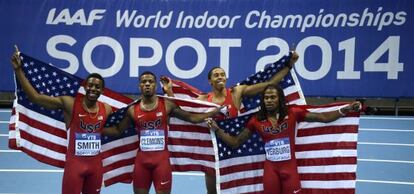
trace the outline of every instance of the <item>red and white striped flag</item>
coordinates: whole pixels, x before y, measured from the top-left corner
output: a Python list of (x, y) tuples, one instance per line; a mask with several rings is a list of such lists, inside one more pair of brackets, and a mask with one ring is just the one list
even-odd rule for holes
[[(13, 149), (17, 149), (21, 150), (32, 157), (44, 163), (59, 167), (64, 167), (66, 150), (68, 145), (66, 128), (63, 119), (63, 114), (61, 110), (48, 110), (29, 101), (18, 82), (16, 82), (16, 98), (14, 101), (9, 127), (9, 147)], [(38, 92), (46, 95), (55, 96), (65, 95), (74, 96), (79, 93), (84, 94), (85, 92), (82, 86), (83, 80), (77, 77), (67, 73), (55, 67), (30, 57), (21, 52), (22, 68), (26, 75), (29, 81), (35, 88)], [(98, 100), (107, 103), (115, 109), (117, 109), (125, 106), (133, 100), (105, 88), (104, 93)]]
[[(298, 169), (304, 194), (305, 193), (355, 193), (357, 160), (357, 142), (359, 123), (359, 113), (351, 113), (333, 122), (328, 123), (310, 122), (302, 122), (298, 124), (298, 128), (295, 148), (298, 165)], [(307, 109), (311, 112), (327, 112), (340, 109), (344, 104), (332, 104), (324, 106), (308, 106)]]
[[(41, 162), (58, 167), (64, 167), (67, 147), (67, 133), (61, 110), (47, 110), (29, 101), (18, 83), (16, 83), (16, 97), (9, 126), (9, 147), (13, 149), (19, 149)], [(171, 153), (171, 162), (174, 171), (193, 171), (214, 172), (214, 153), (209, 129), (192, 125), (188, 128), (190, 124), (177, 119), (173, 118), (170, 121), (169, 143), (168, 147)], [(106, 186), (119, 182), (130, 182), (131, 175), (138, 145), (138, 137), (133, 127), (124, 131), (121, 137), (115, 138), (103, 136), (102, 150), (104, 169), (104, 181)], [(31, 83), (40, 93), (52, 96), (67, 95), (74, 96), (79, 93), (85, 94), (82, 84), (83, 80), (52, 66), (21, 53), (23, 70)], [(114, 110), (120, 109), (108, 118), (108, 123), (122, 119), (122, 110), (126, 110), (128, 104), (132, 104), (133, 100), (110, 90), (105, 89), (99, 100), (112, 106)], [(182, 108), (192, 112), (201, 112), (208, 111), (218, 106), (214, 104), (200, 101), (173, 99)]]
[[(297, 134), (295, 147), (299, 173), (302, 186), (302, 193), (348, 193), (346, 194), (355, 193), (357, 150), (356, 151), (359, 116), (359, 113), (354, 113), (330, 123), (309, 122), (302, 122), (297, 124)], [(228, 146), (220, 140), (218, 140), (218, 152), (220, 160), (220, 178), (219, 178), (221, 193), (263, 193), (263, 187), (262, 181), (263, 171), (263, 163), (265, 159), (264, 149), (264, 143), (256, 132), (249, 139), (238, 148), (234, 149)], [(228, 133), (235, 135), (240, 131), (247, 122), (251, 115), (245, 115), (235, 119), (218, 122), (219, 126)], [(336, 110), (345, 105), (343, 104), (332, 104), (323, 106), (302, 106), (311, 112), (324, 112)]]
[[(209, 129), (203, 124), (198, 125), (186, 122), (173, 117), (170, 118), (168, 138), (168, 148), (170, 152), (170, 160), (173, 171), (199, 171), (213, 173), (215, 172), (215, 163), (214, 152)], [(118, 138), (104, 137), (102, 149), (104, 172), (104, 181), (106, 186), (119, 182), (132, 182), (131, 174), (133, 171), (133, 167), (139, 143), (135, 129), (132, 125), (130, 128), (125, 130), (123, 134)], [(212, 103), (194, 100), (170, 98), (164, 97), (173, 101), (183, 109), (190, 112), (197, 113), (211, 111), (218, 106)], [(109, 123), (116, 123), (125, 116), (122, 112), (126, 112), (127, 106), (114, 113), (108, 120)], [(162, 98), (164, 96), (158, 96)]]
[[(353, 193), (355, 187), (356, 147), (358, 123), (358, 116), (350, 116), (325, 125), (316, 130), (313, 124), (302, 123), (298, 125), (297, 149), (298, 166), (301, 177), (304, 192), (327, 193), (342, 191), (346, 193)], [(264, 159), (264, 154), (253, 154), (227, 158), (219, 157), (227, 153), (220, 150), (220, 142), (215, 142), (208, 129), (199, 125), (194, 125), (172, 118), (170, 124), (169, 143), (168, 147), (171, 152), (171, 161), (174, 171), (195, 171), (212, 172), (216, 168), (222, 193), (261, 193), (263, 188), (261, 181), (262, 172), (261, 163)], [(42, 162), (60, 167), (64, 166), (67, 141), (67, 133), (65, 128), (61, 111), (48, 111), (29, 102), (17, 83), (16, 94), (17, 98), (14, 104), (13, 114), (10, 120), (9, 131), (9, 147), (20, 149), (29, 155)], [(102, 147), (104, 170), (104, 180), (106, 186), (119, 182), (129, 182), (138, 145), (138, 138), (134, 129), (129, 129), (119, 138), (104, 137)], [(22, 54), (25, 72), (32, 84), (42, 93), (55, 96), (62, 95), (75, 95), (77, 91), (85, 93), (81, 86), (82, 80), (47, 64)], [(287, 97), (289, 104), (305, 104), (302, 92), (293, 71), (281, 83)], [(284, 56), (278, 63), (273, 64), (264, 70), (249, 77), (240, 84), (248, 84), (257, 83), (268, 79), (278, 71), (289, 58)], [(99, 100), (108, 103), (115, 109), (128, 106), (133, 100), (106, 89), (104, 93)], [(204, 102), (183, 101), (175, 101), (184, 108), (194, 112), (203, 111), (210, 106)], [(176, 94), (180, 93), (194, 97), (200, 94), (201, 92), (182, 82), (174, 82), (177, 87), (173, 89)], [(254, 111), (258, 104), (258, 98), (243, 99), (243, 104), (247, 111)], [(252, 146), (260, 148), (260, 142), (253, 139), (248, 141)], [(116, 119), (119, 115), (114, 114), (112, 118)], [(216, 162), (215, 158), (220, 158), (220, 163)], [(322, 110), (312, 106), (313, 109), (318, 111)], [(249, 164), (255, 166), (250, 169)], [(257, 135), (252, 136), (258, 139)]]
[[(327, 124), (319, 123), (299, 123), (297, 128), (296, 153), (300, 176), (303, 189), (302, 193), (355, 193), (356, 167), (356, 153), (357, 137), (359, 118), (359, 113), (356, 113)], [(219, 140), (213, 143), (216, 147), (219, 162), (217, 171), (219, 186), (221, 193), (263, 193), (262, 177), (263, 173), (263, 162), (265, 158), (263, 147), (263, 143), (257, 134), (253, 134), (253, 136), (237, 149), (233, 149), (227, 146)], [(259, 101), (258, 97), (244, 99), (243, 104), (247, 112), (234, 119), (231, 119), (218, 123), (221, 127), (231, 134), (237, 134), (237, 130), (241, 130), (249, 117), (250, 113), (256, 112)], [(286, 102), (290, 105), (302, 105), (306, 104), (301, 88), (294, 72), (292, 70), (280, 83), (286, 96)], [(275, 63), (267, 67), (263, 70), (247, 78), (239, 84), (253, 84), (262, 82), (267, 80), (284, 67), (285, 62), (290, 59), (286, 56)], [(194, 92), (188, 84), (184, 85), (180, 82), (173, 80), (173, 91), (175, 96), (184, 97), (192, 97), (202, 92), (196, 91)], [(333, 104), (324, 106), (304, 106), (311, 112), (321, 112), (335, 110), (344, 105), (342, 104)]]

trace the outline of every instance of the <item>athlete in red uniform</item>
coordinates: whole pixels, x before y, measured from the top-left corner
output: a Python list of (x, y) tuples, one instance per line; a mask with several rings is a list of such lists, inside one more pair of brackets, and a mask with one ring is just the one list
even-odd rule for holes
[(107, 117), (111, 112), (111, 108), (106, 104), (96, 101), (104, 89), (104, 79), (98, 74), (94, 73), (89, 75), (86, 79), (86, 83), (84, 86), (86, 93), (84, 97), (79, 95), (74, 98), (71, 96), (61, 96), (53, 97), (40, 94), (36, 91), (27, 79), (21, 67), (22, 66), (17, 47), (16, 51), (12, 57), (12, 63), (17, 78), (29, 100), (47, 109), (62, 109), (66, 126), (69, 131), (69, 143), (66, 158), (62, 187), (62, 194), (78, 194), (82, 192), (84, 194), (95, 194), (100, 193), (100, 189), (102, 184), (102, 164), (100, 154), (100, 135)]
[(107, 118), (107, 110), (104, 103), (96, 102), (97, 110), (94, 112), (90, 111), (85, 107), (84, 98), (79, 95), (75, 98), (71, 122), (68, 129), (69, 131), (69, 143), (66, 155), (66, 162), (64, 170), (63, 183), (63, 193), (99, 193), (102, 183), (102, 160), (100, 155), (101, 141), (101, 133)]
[[(216, 116), (214, 119), (218, 120), (222, 120), (226, 118), (232, 118), (237, 117), (239, 113), (239, 109), (242, 109), (240, 108), (236, 108), (238, 107), (234, 104), (231, 93), (231, 89), (226, 88), (226, 95), (224, 100), (222, 103), (218, 103), (219, 105), (226, 106), (227, 108), (227, 115), (223, 115), (221, 114)], [(209, 92), (207, 95), (207, 101), (209, 102), (213, 102), (214, 93), (213, 92)], [(242, 104), (241, 105), (242, 107)]]
[(301, 189), (297, 167), (294, 148), (295, 142), (295, 133), (296, 123), (301, 121), (316, 122), (331, 122), (352, 111), (359, 111), (360, 107), (360, 102), (354, 102), (336, 111), (321, 113), (316, 113), (310, 112), (297, 106), (286, 107), (283, 91), (279, 86), (270, 85), (264, 90), (261, 101), (261, 110), (255, 115), (251, 117), (246, 126), (237, 136), (231, 136), (218, 127), (214, 120), (209, 119), (207, 123), (210, 128), (215, 131), (219, 138), (232, 147), (237, 148), (251, 136), (252, 132), (257, 131), (265, 143), (266, 159), (264, 163), (264, 173), (263, 177), (264, 193), (273, 194), (281, 193), (288, 194), (299, 193)]
[[(263, 92), (265, 87), (270, 84), (276, 85), (285, 77), (296, 62), (300, 56), (294, 51), (290, 51), (292, 52), (292, 56), (286, 67), (281, 70), (271, 78), (268, 81), (252, 85), (238, 85), (231, 88), (226, 88), (226, 83), (227, 79), (225, 71), (219, 67), (215, 67), (210, 70), (208, 74), (208, 81), (212, 87), (212, 91), (205, 95), (200, 95), (197, 99), (215, 103), (219, 105), (228, 105), (229, 118), (233, 118), (237, 116), (240, 110), (242, 110), (242, 101), (243, 97), (248, 97), (255, 96), (260, 93)], [(205, 174), (205, 181), (208, 194), (216, 194), (216, 179), (215, 174)], [(172, 89), (172, 84), (169, 78), (164, 76), (160, 78), (164, 86), (163, 88), (168, 96), (174, 96)], [(223, 119), (219, 117), (218, 120)]]
[(143, 72), (140, 77), (140, 88), (142, 95), (140, 102), (128, 108), (127, 116), (117, 125), (109, 129), (112, 131), (116, 130), (120, 133), (129, 126), (130, 123), (134, 123), (139, 137), (139, 147), (135, 163), (133, 179), (134, 192), (140, 194), (148, 194), (152, 182), (153, 183), (157, 194), (165, 194), (171, 192), (172, 175), (168, 147), (168, 121), (170, 116), (176, 117), (182, 120), (194, 123), (204, 122), (205, 119), (219, 113), (219, 109), (208, 113), (198, 114), (192, 114), (181, 109), (170, 100), (160, 98), (155, 95), (156, 87), (156, 76), (150, 72)]
[(134, 172), (134, 187), (139, 188), (150, 188), (152, 180), (154, 183), (156, 190), (171, 190), (172, 171), (169, 159), (169, 152), (167, 147), (168, 143), (168, 119), (166, 111), (165, 100), (163, 99), (158, 99), (157, 103), (152, 110), (145, 109), (142, 104), (135, 105), (134, 110), (134, 121), (137, 132), (140, 137), (140, 146), (139, 151), (135, 160)]

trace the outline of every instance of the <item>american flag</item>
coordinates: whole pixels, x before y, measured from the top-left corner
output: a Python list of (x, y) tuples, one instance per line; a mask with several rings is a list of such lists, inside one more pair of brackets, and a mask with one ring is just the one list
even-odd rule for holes
[[(196, 171), (211, 172), (217, 170), (219, 185), (222, 193), (261, 193), (263, 188), (261, 181), (262, 172), (260, 165), (264, 158), (260, 139), (256, 134), (238, 149), (234, 150), (227, 149), (218, 139), (217, 143), (214, 137), (205, 126), (191, 124), (172, 118), (171, 122), (168, 147), (172, 154), (171, 161), (174, 171)], [(355, 186), (356, 156), (356, 143), (358, 123), (358, 117), (352, 115), (329, 124), (322, 124), (318, 127), (313, 124), (300, 123), (298, 132), (296, 154), (303, 187), (305, 192), (326, 193), (341, 191), (345, 193), (353, 193)], [(9, 147), (20, 149), (29, 155), (42, 162), (63, 168), (67, 143), (67, 134), (60, 111), (48, 111), (29, 102), (17, 83), (16, 98), (9, 126)], [(133, 128), (125, 130), (120, 138), (104, 137), (102, 146), (104, 170), (104, 180), (106, 186), (119, 182), (129, 182), (137, 147), (137, 136)], [(67, 95), (74, 95), (78, 92), (84, 93), (81, 79), (66, 73), (52, 66), (22, 54), (24, 70), (30, 81), (38, 91), (50, 96)], [(305, 104), (303, 96), (293, 71), (281, 83), (290, 104)], [(251, 76), (240, 84), (258, 83), (267, 79), (282, 67), (290, 56), (285, 56), (276, 63)], [(134, 102), (130, 99), (107, 89), (99, 100), (107, 103), (116, 109), (123, 107)], [(200, 91), (181, 82), (175, 82), (174, 92), (189, 95), (193, 97), (199, 95)], [(222, 128), (229, 124), (229, 132), (235, 134), (249, 116), (242, 116), (233, 120), (223, 121)], [(259, 102), (257, 97), (245, 99), (243, 102), (249, 113), (254, 112)], [(195, 112), (205, 111), (194, 107), (194, 103), (185, 100), (180, 104), (185, 109)], [(126, 108), (115, 112), (108, 121), (113, 123), (119, 122)], [(331, 131), (323, 129), (325, 127), (333, 127)], [(215, 162), (216, 156), (220, 158), (220, 163)], [(256, 167), (250, 169), (246, 167), (251, 164)], [(322, 111), (314, 106), (311, 110)], [(234, 154), (242, 152), (240, 156)], [(334, 109), (339, 107), (335, 104)], [(239, 123), (227, 124), (233, 122)]]
[[(302, 122), (297, 125), (296, 154), (303, 192), (304, 193), (355, 193), (356, 165), (356, 151), (359, 114), (351, 114), (334, 122), (326, 124), (320, 123), (310, 123)], [(250, 139), (249, 139), (237, 149), (233, 149), (225, 144), (219, 139), (214, 140), (214, 144), (218, 149), (217, 153), (219, 160), (219, 167), (217, 171), (219, 186), (221, 193), (263, 193), (262, 177), (263, 173), (263, 162), (265, 159), (263, 141), (255, 132)], [(259, 96), (242, 99), (245, 111), (239, 117), (218, 122), (219, 126), (227, 132), (233, 135), (237, 135), (244, 126), (252, 114), (258, 110), (257, 108), (260, 102)], [(279, 83), (284, 90), (287, 104), (292, 105), (305, 105), (306, 103), (298, 81), (293, 70)], [(267, 66), (263, 71), (258, 72), (239, 83), (241, 84), (253, 84), (262, 82), (267, 80), (284, 67), (290, 56), (285, 56), (276, 62)], [(173, 89), (175, 96), (184, 97), (193, 97), (202, 93), (198, 90), (193, 90), (191, 86), (177, 81), (173, 81)], [(343, 104), (334, 104), (319, 107), (313, 106), (305, 106), (310, 111), (322, 112), (335, 110), (343, 106)]]
[[(312, 123), (304, 122), (298, 123), (297, 128), (297, 135), (295, 148), (298, 165), (298, 169), (302, 186), (302, 193), (355, 193), (356, 165), (357, 152), (356, 150), (359, 119), (359, 114), (350, 114), (342, 118), (328, 124), (316, 122)], [(264, 143), (258, 134), (254, 133), (244, 144), (235, 149), (228, 146), (219, 139), (217, 139), (220, 170), (220, 183), (221, 193), (261, 193), (263, 190), (262, 178), (263, 174), (263, 161), (265, 160)], [(247, 122), (251, 115), (249, 114), (234, 119), (218, 122), (218, 125), (228, 133), (232, 135), (236, 135), (240, 132)], [(336, 110), (345, 105), (343, 104), (332, 104), (324, 106), (304, 106), (309, 112), (326, 112)]]
[[(59, 167), (64, 167), (65, 161), (65, 155), (68, 143), (67, 140), (68, 135), (63, 118), (63, 114), (61, 110), (48, 110), (29, 101), (18, 82), (16, 82), (16, 98), (14, 101), (9, 127), (9, 147), (13, 149), (19, 149), (36, 159), (44, 163)], [(55, 67), (21, 53), (20, 56), (23, 64), (22, 68), (29, 81), (39, 93), (51, 96), (59, 96), (64, 95), (73, 96), (85, 93), (83, 86), (83, 80), (75, 76), (65, 72)], [(104, 89), (104, 93), (99, 99), (99, 101), (106, 102), (115, 109), (125, 107), (128, 103), (132, 102), (132, 100), (108, 89)]]
[[(9, 147), (13, 149), (19, 149), (41, 162), (58, 167), (64, 168), (67, 143), (67, 133), (61, 110), (48, 110), (30, 102), (22, 90), (20, 85), (16, 82), (16, 95), (9, 126)], [(169, 143), (168, 147), (171, 153), (171, 162), (174, 171), (201, 171), (214, 173), (215, 165), (214, 153), (209, 130), (205, 127), (191, 125), (190, 129), (185, 128), (190, 124), (172, 117), (170, 121)], [(138, 137), (135, 130), (132, 126), (119, 137), (112, 137), (104, 136), (102, 140), (102, 151), (104, 170), (104, 181), (106, 186), (119, 182), (130, 182), (133, 165), (138, 146)], [(40, 93), (52, 96), (84, 94), (85, 92), (82, 86), (83, 80), (65, 72), (53, 66), (40, 61), (21, 53), (23, 69), (30, 82)], [(107, 126), (117, 123), (123, 118), (128, 106), (138, 102), (105, 88), (105, 91), (98, 100), (112, 106), (115, 111), (108, 119)], [(208, 111), (218, 106), (212, 103), (181, 99), (171, 99), (183, 108), (194, 113)]]
[[(203, 124), (197, 125), (180, 120), (173, 117), (170, 120), (168, 138), (168, 148), (170, 152), (170, 161), (173, 171), (199, 171), (213, 173), (215, 172), (215, 163), (214, 152), (209, 129)], [(114, 138), (105, 136), (103, 139), (102, 153), (103, 153), (104, 179), (105, 185), (108, 186), (118, 182), (131, 182), (132, 178), (131, 175), (138, 147), (138, 136), (133, 126), (125, 130), (121, 137)], [(201, 101), (173, 98), (157, 96), (163, 98), (167, 98), (173, 101), (183, 109), (195, 113), (210, 111), (218, 106), (212, 103)], [(113, 113), (108, 120), (107, 126), (117, 123), (124, 117), (128, 106)]]

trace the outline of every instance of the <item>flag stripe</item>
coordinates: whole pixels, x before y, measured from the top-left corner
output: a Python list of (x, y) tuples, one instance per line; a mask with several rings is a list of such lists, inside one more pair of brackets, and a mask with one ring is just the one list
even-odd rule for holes
[(353, 141), (348, 141), (350, 142), (335, 142), (321, 143), (303, 144), (295, 145), (295, 151), (298, 152), (315, 150), (340, 149), (354, 149), (354, 151), (357, 147), (357, 142)]
[[(46, 137), (50, 134), (54, 134), (54, 136), (61, 138), (66, 142), (66, 138), (67, 134), (65, 130), (64, 132), (62, 129), (51, 126), (40, 121), (42, 120), (38, 119), (34, 119), (30, 118), (24, 114), (19, 114), (19, 121), (27, 125), (26, 127), (29, 129), (34, 129), (39, 130), (39, 133), (43, 132), (45, 137)], [(21, 126), (19, 126), (19, 128), (24, 128)], [(28, 124), (29, 122), (29, 126)]]
[(207, 174), (215, 174), (215, 172), (214, 168), (204, 166), (199, 164), (185, 165), (179, 164), (181, 165), (176, 165), (172, 164), (172, 167), (173, 171), (183, 172), (190, 171), (198, 171), (205, 172)]
[(124, 153), (132, 151), (136, 151), (138, 147), (137, 144), (137, 142), (134, 142), (130, 144), (126, 144), (122, 146), (118, 147), (116, 147), (110, 150), (111, 151), (102, 152), (102, 158), (105, 159), (110, 157), (113, 156), (114, 153)]
[(307, 180), (301, 182), (303, 188), (312, 188), (323, 189), (321, 188), (327, 189), (346, 188), (355, 188), (356, 181), (354, 180), (333, 181), (324, 180), (322, 181), (307, 181)]
[(190, 146), (197, 145), (201, 147), (212, 147), (212, 143), (211, 141), (193, 140), (186, 139), (182, 138), (172, 138), (172, 136), (169, 136), (169, 145), (177, 145)]
[[(104, 171), (110, 171), (116, 169), (118, 169), (125, 166), (132, 165), (134, 164), (135, 160), (135, 154), (130, 154), (130, 157), (127, 159), (125, 159), (119, 160), (108, 165), (107, 163), (104, 167)], [(138, 150), (134, 150), (135, 152)]]
[(316, 135), (333, 134), (353, 133), (358, 133), (358, 127), (354, 125), (344, 125), (340, 126), (334, 126), (324, 127), (310, 128), (298, 130), (297, 135), (297, 137), (310, 136)]
[(171, 158), (186, 158), (190, 159), (206, 161), (211, 162), (215, 162), (214, 155), (199, 154), (190, 153), (186, 152), (174, 152), (171, 154)]
[(19, 150), (17, 149), (19, 149), (17, 145), (16, 139), (17, 133), (16, 135), (15, 123), (17, 119), (16, 112), (15, 113), (16, 100), (14, 100), (13, 103), (13, 107), (11, 112), (11, 116), (10, 116), (8, 128), (9, 133), (8, 142), (8, 147), (11, 149)]
[(44, 147), (42, 147), (25, 140), (26, 139), (21, 139), (20, 142), (21, 147), (19, 148), (25, 153), (41, 162), (58, 167), (64, 168), (65, 159), (65, 155), (61, 153), (55, 152)]
[(340, 149), (336, 149), (334, 150), (323, 150), (307, 151), (295, 152), (296, 156), (296, 158), (300, 159), (311, 158), (317, 158), (336, 157), (356, 157), (357, 155), (357, 154), (356, 150)]
[[(314, 194), (327, 193), (344, 194), (348, 194), (355, 193), (355, 189), (345, 189), (329, 188), (328, 190), (326, 189), (316, 189), (312, 188), (314, 189), (302, 189), (301, 194)], [(303, 183), (302, 186), (303, 188)]]
[(301, 180), (355, 180), (356, 178), (356, 173), (314, 173), (310, 174), (310, 173), (308, 174), (301, 174), (300, 177)]
[(113, 169), (115, 170), (108, 171), (105, 173), (104, 174), (105, 186), (106, 186), (117, 183), (118, 182), (131, 182), (132, 180), (131, 173), (133, 170), (134, 165), (126, 165), (128, 166), (123, 166), (119, 168)]
[(185, 89), (181, 87), (173, 87), (173, 90), (174, 94), (186, 95), (194, 98), (197, 98), (199, 95), (192, 92), (189, 92), (188, 89)]
[(194, 97), (198, 97), (202, 92), (196, 88), (184, 82), (176, 80), (172, 80), (173, 86), (173, 90), (174, 94), (186, 94), (190, 95)]
[(231, 188), (222, 189), (221, 192), (222, 194), (226, 194), (243, 193), (263, 193), (263, 184), (259, 183), (260, 184), (253, 184), (243, 185), (239, 186), (239, 184), (234, 184), (237, 186), (234, 186)]
[(23, 131), (20, 131), (21, 138), (26, 140), (30, 142), (36, 142), (37, 145), (42, 147), (46, 147), (49, 149), (59, 153), (63, 153), (67, 151), (66, 145), (62, 145), (51, 143), (51, 142), (38, 137), (32, 135), (26, 131), (22, 130)]
[(348, 164), (341, 164), (337, 165), (333, 165), (315, 166), (298, 166), (298, 171), (300, 174), (309, 173), (328, 173), (347, 172), (356, 172), (356, 165)]
[[(202, 136), (205, 134), (210, 134), (210, 132), (208, 128), (205, 127), (207, 126), (196, 125), (192, 124), (190, 128), (183, 122), (179, 122), (178, 119), (176, 120), (172, 118), (170, 120), (170, 124), (172, 124), (169, 128), (169, 132), (174, 133), (178, 133), (183, 132), (181, 133), (188, 132), (194, 132), (193, 135), (197, 134), (196, 133)], [(206, 138), (202, 140), (212, 140)]]
[(328, 158), (314, 158), (308, 159), (310, 158), (302, 159), (297, 159), (297, 162), (298, 166), (321, 166), (326, 165), (345, 164), (356, 164), (357, 160), (357, 157), (332, 157)]
[(298, 97), (300, 97), (298, 92), (294, 92), (296, 93), (292, 93), (290, 94), (285, 96), (285, 100), (288, 102), (294, 101), (295, 100), (300, 98)]
[[(252, 177), (254, 178), (244, 177), (242, 179), (231, 181), (226, 182), (221, 185), (221, 188), (224, 190), (231, 188), (238, 185), (250, 185), (261, 184), (262, 182), (263, 181), (255, 177), (258, 177), (256, 176)], [(257, 175), (259, 176), (263, 173), (259, 174)]]
[(296, 144), (300, 145), (305, 144), (321, 143), (328, 142), (336, 142), (347, 141), (345, 142), (353, 141), (357, 141), (357, 137), (358, 137), (356, 133), (348, 134), (350, 133), (343, 133), (341, 134), (327, 134), (321, 135), (307, 136), (297, 137), (296, 140)]
[(227, 175), (233, 173), (235, 171), (242, 171), (248, 169), (253, 170), (262, 169), (263, 167), (263, 161), (259, 161), (261, 162), (249, 163), (250, 164), (235, 165), (231, 167), (233, 168), (221, 168), (221, 175)]

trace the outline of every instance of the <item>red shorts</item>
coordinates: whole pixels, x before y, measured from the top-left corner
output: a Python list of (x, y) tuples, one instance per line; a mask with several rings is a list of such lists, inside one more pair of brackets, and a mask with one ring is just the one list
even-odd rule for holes
[[(159, 152), (162, 156), (159, 156), (155, 151), (149, 155), (146, 153), (142, 155), (138, 153), (137, 157), (135, 160), (134, 172), (133, 177), (133, 184), (135, 188), (150, 190), (151, 183), (154, 183), (155, 191), (171, 190), (172, 182), (172, 170), (170, 162), (168, 152), (167, 157), (163, 156), (166, 154)], [(157, 154), (157, 156), (153, 155)]]
[(63, 178), (62, 189), (62, 194), (73, 194), (75, 193), (80, 194), (81, 192), (84, 194), (99, 194), (102, 184), (102, 173), (103, 171), (102, 166), (102, 162), (100, 157), (77, 157), (73, 158), (67, 158), (65, 165)]
[(263, 179), (264, 193), (267, 194), (281, 193), (285, 194), (300, 193), (301, 187), (297, 166), (296, 160), (283, 161), (279, 162), (273, 162), (266, 160), (264, 163), (264, 172)]

